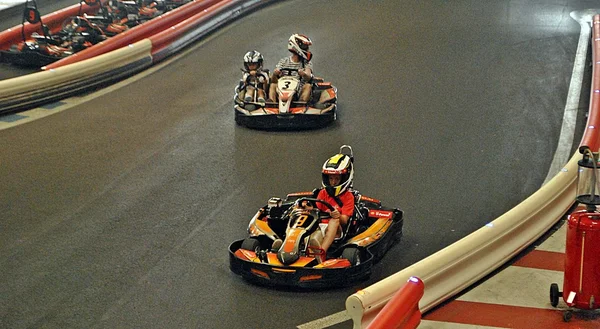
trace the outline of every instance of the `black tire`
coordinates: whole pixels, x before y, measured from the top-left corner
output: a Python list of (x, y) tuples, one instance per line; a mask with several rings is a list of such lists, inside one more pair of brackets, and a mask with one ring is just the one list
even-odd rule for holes
[(563, 318), (564, 322), (569, 322), (571, 319), (573, 315), (572, 311), (565, 311), (563, 314)]
[(560, 294), (558, 284), (554, 283), (552, 283), (550, 287), (550, 300), (551, 304), (553, 307), (557, 307), (559, 300)]
[(261, 250), (260, 241), (256, 238), (250, 237), (252, 238), (247, 238), (243, 241), (241, 246), (240, 249), (244, 249), (249, 250), (256, 252), (260, 251)]
[(359, 265), (362, 261), (362, 253), (359, 248), (355, 247), (348, 247), (343, 250), (342, 254), (342, 258), (344, 258), (350, 261), (351, 265), (354, 266)]

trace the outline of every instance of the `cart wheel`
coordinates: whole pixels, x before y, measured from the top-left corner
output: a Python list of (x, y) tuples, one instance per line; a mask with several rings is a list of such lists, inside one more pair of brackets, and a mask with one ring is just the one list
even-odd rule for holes
[(572, 316), (573, 316), (572, 311), (565, 311), (563, 314), (563, 318), (564, 322), (569, 322), (571, 320)]
[(246, 238), (243, 242), (240, 249), (244, 249), (253, 251), (257, 253), (260, 251), (260, 243), (258, 239), (252, 237), (250, 238)]
[(559, 302), (559, 298), (561, 294), (560, 295), (558, 284), (554, 283), (552, 283), (550, 289), (550, 299), (551, 305), (556, 308)]
[(343, 250), (342, 254), (342, 258), (349, 260), (352, 266), (360, 265), (360, 264), (362, 260), (362, 254), (360, 250), (358, 248), (354, 247), (348, 247)]

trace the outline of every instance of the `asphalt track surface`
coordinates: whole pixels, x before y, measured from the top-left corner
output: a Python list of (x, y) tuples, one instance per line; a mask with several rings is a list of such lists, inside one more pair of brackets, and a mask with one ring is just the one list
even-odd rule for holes
[[(558, 139), (580, 28), (568, 13), (593, 7), (595, 1), (402, 1), (355, 2), (310, 0), (281, 2), (242, 18), (215, 33), (166, 67), (89, 102), (29, 123), (0, 131), (0, 328), (290, 328), (344, 310), (345, 297), (457, 241), (516, 205), (539, 188), (546, 176)], [(356, 158), (355, 189), (406, 211), (405, 236), (374, 269), (371, 279), (353, 287), (313, 292), (275, 290), (250, 285), (228, 271), (227, 244), (245, 236), (249, 218), (271, 196), (284, 196), (287, 192), (311, 190), (320, 184), (320, 166), (343, 144), (353, 145)], [(339, 121), (325, 129), (296, 132), (266, 132), (237, 127), (233, 121), (232, 90), (240, 76), (242, 54), (251, 49), (262, 51), (269, 69), (286, 54), (286, 40), (295, 31), (312, 37), (315, 72), (339, 87)], [(38, 0), (42, 14), (67, 5), (68, 0), (49, 6)], [(583, 86), (581, 113), (588, 109), (589, 86)], [(0, 16), (3, 29), (21, 21)], [(578, 125), (579, 138), (585, 119), (582, 113)], [(349, 321), (336, 327), (351, 327)]]

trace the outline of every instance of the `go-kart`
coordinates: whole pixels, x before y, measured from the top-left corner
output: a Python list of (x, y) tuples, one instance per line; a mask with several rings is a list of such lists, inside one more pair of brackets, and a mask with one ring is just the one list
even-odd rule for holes
[[(288, 194), (285, 200), (278, 198), (271, 198), (266, 206), (260, 208), (251, 220), (248, 227), (249, 237), (234, 242), (229, 246), (230, 264), (231, 270), (251, 282), (271, 286), (310, 288), (323, 288), (347, 286), (368, 278), (374, 263), (381, 259), (386, 252), (402, 236), (403, 212), (396, 208), (383, 207), (380, 201), (363, 195), (355, 191), (355, 211), (347, 226), (339, 230), (338, 235), (325, 255), (320, 245), (329, 214), (314, 207), (305, 207), (306, 202), (313, 206), (321, 203), (330, 210), (334, 208), (325, 201), (314, 198), (319, 190)], [(322, 255), (326, 256), (324, 262)]]
[(53, 33), (43, 24), (41, 24), (41, 30), (42, 34), (35, 32), (31, 34), (30, 38), (26, 38), (20, 43), (11, 45), (9, 49), (1, 52), (3, 61), (22, 66), (40, 67), (51, 63), (66, 57), (100, 42), (104, 41), (107, 37), (101, 26), (84, 14), (83, 16), (76, 16), (67, 18), (63, 23), (61, 29)]
[(337, 89), (329, 82), (325, 82), (322, 78), (314, 77), (310, 80), (311, 88), (311, 98), (307, 103), (298, 101), (301, 86), (301, 82), (296, 70), (282, 70), (283, 76), (278, 79), (276, 91), (277, 90), (278, 101), (274, 102), (259, 103), (255, 101), (246, 102), (241, 98), (242, 90), (240, 86), (235, 87), (234, 105), (235, 119), (236, 123), (250, 128), (271, 129), (296, 129), (321, 127), (333, 122), (336, 118)]
[[(61, 27), (58, 22), (49, 27), (43, 22), (34, 0), (27, 0), (21, 28), (22, 41), (12, 44), (1, 43), (0, 60), (19, 66), (40, 67), (47, 65), (90, 47), (109, 38), (153, 19), (167, 12), (192, 1), (190, 0), (81, 0), (78, 16), (66, 17)], [(26, 33), (25, 27), (26, 23), (40, 27), (34, 32)], [(84, 3), (92, 8), (84, 12), (82, 8)]]
[(9, 50), (2, 52), (3, 60), (17, 65), (26, 66), (40, 67), (69, 56), (77, 52), (87, 48), (106, 39), (106, 35), (100, 27), (83, 16), (76, 16), (65, 20), (62, 28), (59, 32), (52, 34), (47, 29), (43, 29), (43, 34), (33, 33), (31, 38), (20, 43), (12, 45)]

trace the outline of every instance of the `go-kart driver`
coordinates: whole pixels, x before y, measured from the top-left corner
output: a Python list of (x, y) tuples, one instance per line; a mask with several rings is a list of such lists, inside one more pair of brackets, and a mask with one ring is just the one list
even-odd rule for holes
[[(309, 50), (309, 46), (313, 44), (310, 38), (302, 34), (292, 34), (288, 41), (288, 49), (291, 53), (291, 55), (280, 60), (276, 66), (271, 77), (271, 82), (269, 92), (269, 101), (276, 101), (277, 97), (277, 93), (276, 91), (278, 79), (283, 74), (288, 72), (293, 75), (296, 75), (296, 70), (301, 78), (300, 82), (301, 90), (299, 97), (299, 102), (308, 102), (310, 99), (312, 88), (310, 82), (312, 78), (312, 64), (310, 61), (312, 57), (312, 54)], [(294, 70), (290, 72), (284, 70)]]
[[(348, 190), (352, 187), (353, 177), (353, 160), (350, 156), (343, 154), (336, 154), (328, 159), (324, 164), (322, 168), (322, 188), (316, 198), (327, 202), (336, 209), (331, 211), (321, 203), (316, 203), (320, 211), (329, 212), (331, 217), (327, 226), (324, 239), (321, 243), (321, 248), (325, 251), (321, 258), (321, 262), (324, 261), (327, 251), (335, 239), (339, 228), (347, 225), (354, 212), (354, 194)], [(310, 205), (306, 203), (305, 208), (312, 209)]]
[[(257, 102), (265, 104), (265, 92), (268, 85), (269, 77), (267, 71), (263, 70), (263, 57), (261, 53), (255, 50), (246, 53), (244, 57), (244, 72), (240, 82), (240, 90), (245, 89), (245, 95), (243, 98), (245, 102)], [(257, 95), (256, 99), (253, 99), (254, 91), (257, 90)]]

